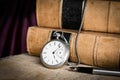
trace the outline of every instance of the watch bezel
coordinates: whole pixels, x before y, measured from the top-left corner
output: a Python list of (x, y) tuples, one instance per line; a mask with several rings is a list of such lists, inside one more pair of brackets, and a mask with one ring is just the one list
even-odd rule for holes
[[(69, 49), (69, 45), (64, 42), (65, 41), (55, 39), (53, 40), (52, 40), (48, 42), (43, 46), (40, 56), (41, 64), (42, 62), (43, 66), (46, 66), (44, 67), (55, 69), (61, 67), (68, 61), (70, 53)], [(65, 47), (66, 52), (65, 50), (66, 54), (66, 58), (64, 58), (64, 60), (60, 63), (56, 65), (50, 65), (45, 62), (42, 56), (42, 53), (45, 46), (51, 42), (53, 41), (56, 41), (61, 42)]]

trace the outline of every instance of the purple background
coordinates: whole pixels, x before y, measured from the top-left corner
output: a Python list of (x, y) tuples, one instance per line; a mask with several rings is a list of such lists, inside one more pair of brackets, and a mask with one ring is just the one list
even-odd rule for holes
[(36, 0), (0, 0), (0, 58), (3, 57), (11, 55), (17, 55), (15, 54), (25, 53), (27, 52), (26, 45), (26, 36), (28, 27), (35, 25), (36, 26), (37, 24), (36, 19), (36, 15), (35, 11), (36, 7)]

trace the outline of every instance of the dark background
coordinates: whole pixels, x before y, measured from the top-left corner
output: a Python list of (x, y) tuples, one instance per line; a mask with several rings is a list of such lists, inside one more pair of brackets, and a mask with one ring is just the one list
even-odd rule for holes
[(0, 0), (0, 57), (3, 57), (16, 54), (25, 53), (26, 51), (26, 35), (28, 27), (33, 25), (37, 25), (36, 20), (36, 15), (35, 10), (36, 4), (36, 0)]
[[(8, 56), (22, 53), (26, 53), (27, 52), (26, 43), (26, 39), (27, 31), (28, 27), (33, 26), (37, 26), (36, 15), (36, 0), (0, 0), (0, 58)], [(63, 0), (62, 13), (62, 27), (66, 29), (71, 29), (78, 30), (80, 26), (81, 22), (81, 14), (82, 0)]]

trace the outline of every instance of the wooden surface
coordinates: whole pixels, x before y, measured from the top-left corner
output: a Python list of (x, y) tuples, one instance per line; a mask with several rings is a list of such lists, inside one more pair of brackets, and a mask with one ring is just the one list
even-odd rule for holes
[(0, 60), (0, 80), (119, 80), (120, 78), (120, 77), (111, 76), (97, 75), (88, 74), (84, 73), (80, 73), (76, 72), (68, 71), (68, 66), (66, 66), (66, 65), (58, 69), (48, 69), (44, 67), (41, 65), (39, 57), (30, 56), (26, 54), (22, 54), (20, 55), (12, 56), (1, 59)]

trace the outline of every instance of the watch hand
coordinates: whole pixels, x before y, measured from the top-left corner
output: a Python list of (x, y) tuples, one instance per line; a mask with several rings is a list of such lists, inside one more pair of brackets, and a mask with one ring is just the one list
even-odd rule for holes
[(57, 48), (57, 49), (53, 51), (53, 53), (54, 55), (56, 51), (60, 49), (61, 48)]
[(58, 63), (58, 61), (53, 53), (54, 60)]
[(57, 50), (61, 49), (62, 46), (60, 44), (59, 42), (58, 47), (57, 49), (53, 51), (53, 55)]

